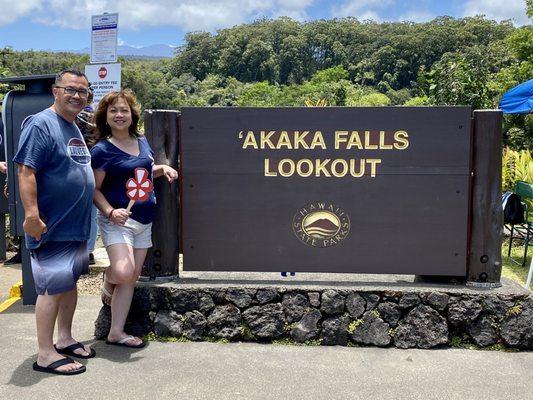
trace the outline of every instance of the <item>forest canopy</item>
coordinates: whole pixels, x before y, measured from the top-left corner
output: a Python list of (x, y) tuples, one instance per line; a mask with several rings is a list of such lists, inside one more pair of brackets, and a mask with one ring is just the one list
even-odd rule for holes
[[(510, 88), (533, 77), (533, 28), (530, 24), (516, 29), (510, 21), (497, 22), (479, 16), (464, 18), (440, 17), (426, 23), (361, 21), (351, 18), (299, 22), (286, 17), (260, 20), (211, 33), (205, 32), (190, 32), (172, 58), (155, 60), (122, 59), (122, 85), (135, 91), (145, 109), (174, 109), (184, 105), (205, 106), (293, 106), (316, 105), (328, 106), (451, 105), (470, 105), (475, 108), (495, 108), (502, 94)], [(32, 51), (15, 51), (8, 47), (0, 49), (0, 76), (14, 76), (53, 73), (68, 67), (83, 69), (88, 60), (86, 55)], [(517, 149), (533, 147), (532, 116), (506, 116), (504, 129), (506, 144)], [(524, 12), (532, 16), (532, 1), (528, 0)], [(0, 93), (5, 93), (9, 87), (2, 86)]]

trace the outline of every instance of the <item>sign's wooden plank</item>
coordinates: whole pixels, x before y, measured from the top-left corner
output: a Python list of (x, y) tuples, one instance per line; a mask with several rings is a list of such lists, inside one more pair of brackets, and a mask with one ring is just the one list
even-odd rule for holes
[(464, 107), (400, 108), (287, 108), (273, 109), (239, 108), (212, 109), (182, 108), (181, 138), (183, 182), (182, 198), (184, 270), (356, 272), (421, 274), (426, 275), (466, 275), (468, 192), (470, 165), (470, 108)]

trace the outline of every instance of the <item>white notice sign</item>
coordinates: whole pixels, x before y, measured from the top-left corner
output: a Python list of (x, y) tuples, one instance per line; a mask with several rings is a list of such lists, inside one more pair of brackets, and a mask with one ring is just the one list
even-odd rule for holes
[(117, 62), (117, 49), (118, 27), (118, 13), (97, 15), (92, 16), (91, 48), (90, 63), (96, 63)]
[(109, 92), (115, 90), (120, 90), (121, 86), (121, 63), (115, 63), (113, 64), (90, 64), (85, 66), (85, 73), (89, 80), (94, 95), (93, 104), (94, 109), (103, 96)]

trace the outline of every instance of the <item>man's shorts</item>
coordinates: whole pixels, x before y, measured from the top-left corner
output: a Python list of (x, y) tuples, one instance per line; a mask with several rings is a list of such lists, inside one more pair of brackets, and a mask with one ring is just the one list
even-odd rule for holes
[(105, 247), (107, 247), (113, 244), (123, 243), (127, 244), (133, 248), (140, 249), (148, 248), (152, 247), (151, 231), (152, 223), (147, 224), (143, 224), (129, 217), (124, 226), (117, 225), (112, 222), (99, 211), (97, 220), (100, 230), (102, 240)]
[(31, 250), (31, 265), (37, 294), (42, 295), (46, 293), (50, 295), (54, 295), (67, 292), (74, 289), (79, 278), (83, 274), (88, 274), (89, 270), (88, 261), (87, 241), (77, 242), (46, 242), (38, 248)]

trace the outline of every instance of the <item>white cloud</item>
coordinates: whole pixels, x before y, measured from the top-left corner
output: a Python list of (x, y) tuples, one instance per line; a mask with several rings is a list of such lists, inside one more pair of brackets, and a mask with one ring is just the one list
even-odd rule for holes
[(398, 21), (407, 21), (414, 22), (418, 23), (431, 21), (436, 16), (427, 11), (410, 11), (406, 13), (401, 15), (398, 19)]
[(508, 19), (512, 19), (516, 24), (521, 25), (529, 24), (530, 22), (527, 17), (526, 12), (525, 0), (468, 0), (463, 7), (463, 16), (485, 15), (487, 18), (499, 21)]
[(360, 20), (365, 20), (370, 19), (376, 21), (382, 21), (378, 11), (385, 9), (396, 2), (393, 0), (348, 0), (332, 8), (332, 15), (335, 17), (354, 17)]
[(8, 24), (14, 22), (20, 18), (25, 16), (39, 8), (42, 2), (41, 0), (28, 0), (20, 1), (4, 0), (0, 0), (0, 10), (2, 10), (0, 13), (0, 26)]
[[(303, 19), (307, 16), (306, 9), (316, 0), (237, 0), (224, 2), (213, 0), (130, 0), (25, 0), (19, 11), (9, 11), (0, 16), (0, 25), (14, 21), (24, 16), (30, 16), (34, 22), (54, 26), (69, 28), (86, 29), (90, 28), (90, 19), (91, 15), (107, 12), (119, 12), (119, 28), (137, 29), (149, 26), (173, 26), (186, 31), (197, 30), (207, 30), (211, 31), (221, 28), (229, 27), (260, 17), (274, 17), (286, 15), (299, 19)], [(0, 6), (6, 4), (3, 10), (10, 10), (11, 6), (7, 7), (8, 0), (0, 0)]]

